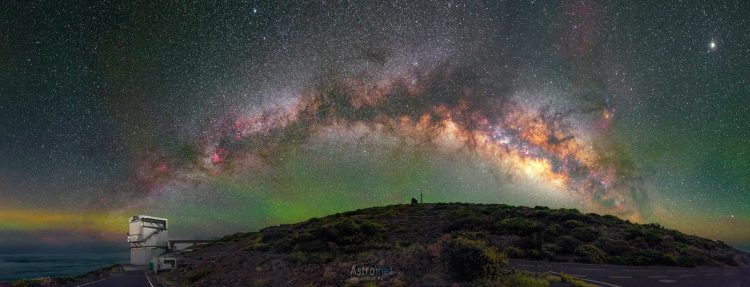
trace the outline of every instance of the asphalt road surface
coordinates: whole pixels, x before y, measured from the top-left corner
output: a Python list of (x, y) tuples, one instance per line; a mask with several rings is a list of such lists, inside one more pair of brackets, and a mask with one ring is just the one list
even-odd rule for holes
[(153, 286), (143, 271), (139, 270), (133, 271), (124, 271), (124, 273), (105, 279), (91, 282), (78, 286), (81, 287), (138, 287), (153, 287)]
[(646, 287), (657, 286), (662, 287), (669, 286), (692, 287), (704, 286), (717, 287), (750, 287), (750, 268), (743, 268), (699, 267), (695, 268), (673, 267), (652, 267), (584, 264), (572, 263), (559, 263), (510, 259), (509, 266), (513, 268), (536, 272), (552, 272), (557, 273), (561, 272), (601, 286), (612, 287)]
[[(600, 286), (609, 287), (649, 287), (653, 286), (662, 287), (670, 286), (691, 287), (750, 287), (750, 268), (739, 268), (701, 267), (695, 268), (673, 267), (629, 266), (585, 264), (573, 263), (559, 263), (512, 259), (509, 262), (509, 267), (535, 272), (550, 272), (557, 273), (562, 272), (569, 275)], [(144, 270), (131, 270), (109, 278), (80, 285), (87, 287), (150, 287), (154, 286), (145, 275)]]

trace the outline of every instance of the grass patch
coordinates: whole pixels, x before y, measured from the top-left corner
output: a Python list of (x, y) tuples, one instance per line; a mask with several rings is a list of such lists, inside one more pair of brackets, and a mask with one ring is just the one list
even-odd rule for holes
[(591, 284), (577, 278), (575, 278), (571, 276), (564, 273), (560, 273), (561, 282), (568, 283), (572, 285), (574, 287), (597, 287), (597, 285)]
[(517, 271), (509, 274), (505, 274), (493, 279), (484, 279), (473, 282), (472, 286), (489, 287), (548, 287), (555, 283), (562, 282), (560, 277), (547, 274), (539, 274)]

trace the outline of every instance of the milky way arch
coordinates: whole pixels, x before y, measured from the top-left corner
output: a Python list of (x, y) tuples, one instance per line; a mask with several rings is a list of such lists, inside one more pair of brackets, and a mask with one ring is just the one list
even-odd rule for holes
[(495, 93), (472, 69), (447, 63), (426, 68), (411, 67), (391, 73), (344, 75), (340, 73), (329, 72), (285, 104), (277, 104), (251, 112), (233, 108), (206, 127), (198, 140), (175, 151), (150, 150), (140, 164), (139, 177), (147, 192), (175, 182), (196, 183), (216, 176), (241, 172), (261, 172), (273, 168), (278, 151), (306, 144), (311, 136), (324, 130), (330, 132), (350, 130), (361, 126), (371, 133), (379, 133), (409, 139), (411, 143), (427, 146), (445, 152), (468, 152), (493, 165), (497, 173), (517, 179), (534, 179), (567, 196), (572, 196), (592, 210), (638, 219), (644, 196), (632, 167), (621, 152), (611, 150), (611, 143), (598, 134), (606, 131), (613, 112), (604, 107), (591, 125), (575, 125), (566, 120), (573, 113), (591, 113), (577, 110), (557, 111), (548, 106), (525, 103), (501, 93)]

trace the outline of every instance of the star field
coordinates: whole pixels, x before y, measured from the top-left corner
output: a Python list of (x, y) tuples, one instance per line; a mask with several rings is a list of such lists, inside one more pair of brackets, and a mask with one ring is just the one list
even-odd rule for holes
[(501, 2), (284, 3), (247, 1), (239, 3), (43, 3), (3, 3), (0, 16), (0, 135), (0, 248), (14, 250), (40, 244), (53, 250), (85, 242), (114, 247), (121, 242), (125, 218), (136, 213), (171, 218), (176, 237), (215, 236), (370, 206), (404, 203), (421, 192), (428, 202), (460, 201), (577, 208), (584, 211), (611, 214), (639, 222), (654, 222), (750, 249), (750, 82), (750, 25), (744, 0), (708, 3), (563, 1)]

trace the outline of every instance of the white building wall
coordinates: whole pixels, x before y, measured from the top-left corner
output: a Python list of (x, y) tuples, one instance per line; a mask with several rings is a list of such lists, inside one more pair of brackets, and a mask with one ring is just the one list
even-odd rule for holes
[(167, 251), (169, 239), (167, 229), (167, 219), (141, 215), (132, 217), (129, 223), (129, 229), (128, 240), (130, 249), (132, 265), (147, 265), (152, 258), (162, 254)]

